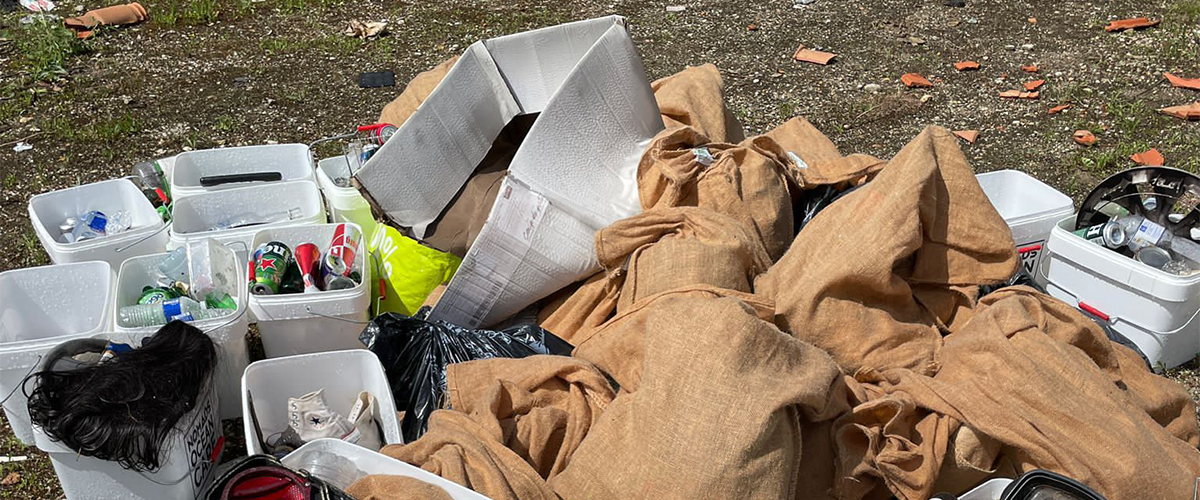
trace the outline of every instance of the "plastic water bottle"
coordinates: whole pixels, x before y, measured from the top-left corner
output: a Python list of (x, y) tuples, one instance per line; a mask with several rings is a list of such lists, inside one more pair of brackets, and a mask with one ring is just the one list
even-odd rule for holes
[(158, 270), (172, 282), (184, 282), (188, 281), (188, 257), (186, 253), (186, 247), (178, 247), (158, 265)]
[(108, 222), (108, 218), (104, 213), (97, 211), (89, 211), (79, 216), (72, 231), (73, 241), (78, 242), (101, 237), (105, 235)]
[(109, 236), (121, 233), (129, 229), (132, 225), (132, 217), (130, 213), (123, 210), (119, 210), (108, 217), (105, 227), (105, 235)]
[(141, 327), (165, 325), (168, 321), (176, 319), (189, 322), (195, 320), (202, 320), (224, 316), (233, 312), (226, 309), (208, 309), (200, 303), (189, 297), (186, 296), (152, 304), (125, 306), (120, 309), (120, 321), (127, 327)]

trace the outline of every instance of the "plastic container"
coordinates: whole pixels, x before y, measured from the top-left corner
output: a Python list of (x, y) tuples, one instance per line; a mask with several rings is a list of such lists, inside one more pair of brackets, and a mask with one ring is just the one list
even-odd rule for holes
[[(37, 195), (30, 199), (28, 210), (32, 225), (43, 247), (53, 262), (59, 264), (99, 260), (107, 262), (116, 270), (125, 259), (163, 251), (168, 239), (163, 220), (150, 202), (132, 181), (125, 179), (115, 179)], [(118, 234), (68, 244), (61, 236), (60, 226), (69, 217), (75, 217), (92, 210), (112, 214), (122, 210), (128, 213), (132, 221), (130, 229)]]
[(1024, 268), (1040, 284), (1044, 285), (1045, 281), (1040, 281), (1038, 269), (1043, 260), (1045, 243), (1056, 223), (1063, 218), (1074, 213), (1073, 201), (1069, 197), (1025, 173), (1014, 170), (1002, 170), (976, 175), (977, 179), (985, 194), (1009, 226)]
[(7, 420), (17, 438), (28, 446), (35, 442), (27, 406), (27, 398), (21, 388), (22, 382), (36, 367), (46, 353), (63, 341), (91, 336), (111, 329), (112, 316), (109, 306), (116, 280), (108, 262), (97, 261), (12, 270), (0, 273), (0, 399), (8, 398), (3, 405)]
[(319, 161), (316, 171), (317, 182), (328, 203), (328, 209), (331, 220), (335, 222), (351, 222), (359, 225), (368, 237), (373, 231), (376, 223), (369, 204), (355, 187), (338, 187), (332, 179), (346, 176), (348, 160), (346, 155), (328, 158)]
[(442, 488), (453, 500), (487, 500), (488, 498), (458, 484), (426, 471), (388, 456), (335, 439), (326, 438), (315, 440), (306, 444), (282, 459), (283, 464), (292, 467), (298, 467), (303, 463), (302, 458), (309, 453), (323, 453), (348, 459), (362, 473), (366, 475), (380, 474), (411, 477)]
[[(357, 254), (353, 266), (364, 279), (351, 289), (321, 291), (312, 293), (268, 295), (249, 295), (250, 311), (257, 324), (267, 358), (365, 347), (357, 338), (369, 320), (371, 278), (365, 239), (360, 232)], [(323, 224), (263, 229), (254, 236), (252, 248), (256, 248), (264, 243), (278, 240), (294, 250), (301, 243), (315, 243), (323, 255), (329, 248), (331, 240), (339, 224)], [(354, 223), (345, 223), (346, 227), (358, 229)]]
[[(247, 288), (235, 285), (246, 282), (246, 262), (236, 258), (232, 250), (227, 249), (224, 253), (237, 269), (237, 276), (230, 294), (238, 305), (233, 314), (222, 317), (192, 322), (194, 326), (208, 334), (218, 346), (219, 352), (216, 384), (221, 419), (237, 418), (241, 416), (240, 384), (242, 375), (249, 363), (249, 351), (245, 338), (248, 331), (249, 319), (247, 315), (248, 295)], [(135, 328), (123, 324), (116, 312), (123, 306), (135, 304), (140, 296), (144, 286), (154, 283), (159, 275), (157, 265), (170, 254), (163, 253), (131, 259), (125, 262), (120, 269), (111, 309), (114, 317), (115, 331), (143, 336), (155, 333), (161, 326)]]
[[(275, 183), (210, 192), (189, 197), (175, 202), (173, 213), (173, 221), (168, 249), (173, 249), (185, 245), (187, 241), (197, 238), (213, 238), (233, 248), (239, 258), (245, 261), (251, 251), (254, 234), (266, 228), (325, 223), (326, 217), (320, 193), (315, 183), (306, 181)], [(273, 214), (295, 210), (296, 217), (288, 220), (230, 229), (210, 230), (213, 226), (244, 216)]]
[(986, 481), (968, 492), (963, 494), (958, 497), (959, 500), (999, 500), (1007, 486), (1013, 482), (1013, 479), (1001, 478), (997, 478)]
[(176, 201), (202, 193), (249, 186), (262, 186), (265, 182), (232, 183), (206, 187), (201, 185), (200, 178), (207, 176), (273, 172), (281, 173), (283, 181), (314, 181), (311, 153), (305, 144), (281, 144), (212, 149), (184, 152), (176, 157), (171, 178), (171, 191)]
[[(217, 415), (217, 403), (214, 390), (210, 389), (202, 394), (195, 409), (180, 419), (175, 430), (166, 438), (170, 441), (163, 449), (166, 457), (159, 456), (161, 465), (158, 470), (141, 472), (126, 469), (116, 462), (84, 456), (60, 443), (53, 441), (38, 427), (34, 428), (35, 441), (38, 448), (48, 455), (68, 500), (195, 500), (201, 493), (213, 472), (223, 450), (224, 441)], [(135, 340), (127, 335), (113, 334), (110, 339), (126, 342)]]
[(375, 354), (366, 350), (350, 350), (292, 356), (258, 361), (249, 366), (242, 379), (244, 428), (248, 455), (264, 452), (257, 438), (251, 414), (251, 398), (264, 439), (285, 430), (288, 424), (287, 401), (322, 388), (329, 408), (345, 417), (354, 400), (361, 391), (369, 391), (376, 398), (374, 417), (382, 430), (381, 439), (386, 444), (403, 444), (391, 389), (381, 364)]
[(1135, 344), (1153, 367), (1171, 368), (1190, 361), (1200, 350), (1200, 323), (1196, 319), (1200, 306), (1200, 275), (1181, 277), (1164, 272), (1072, 234), (1076, 218), (1072, 216), (1062, 220), (1055, 226), (1047, 243), (1047, 256), (1043, 266), (1048, 293), (1069, 303), (1110, 324), (1113, 330)]

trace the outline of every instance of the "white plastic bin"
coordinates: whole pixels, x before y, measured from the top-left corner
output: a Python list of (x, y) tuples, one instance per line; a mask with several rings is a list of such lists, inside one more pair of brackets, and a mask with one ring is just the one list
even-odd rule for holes
[(391, 389), (381, 364), (375, 354), (366, 350), (347, 350), (294, 356), (257, 361), (249, 366), (242, 380), (244, 429), (248, 454), (265, 453), (256, 436), (251, 412), (251, 400), (265, 439), (286, 429), (288, 424), (287, 400), (322, 389), (329, 408), (345, 417), (354, 400), (361, 391), (369, 391), (376, 398), (374, 417), (382, 430), (382, 440), (386, 445), (403, 443)]
[[(362, 276), (362, 281), (354, 288), (301, 294), (249, 295), (250, 311), (258, 326), (266, 357), (271, 358), (294, 355), (365, 347), (357, 338), (369, 319), (371, 289), (370, 266), (365, 265), (368, 259), (365, 240), (357, 224), (345, 223), (346, 228), (352, 228), (359, 231), (358, 248), (353, 266)], [(304, 243), (315, 243), (324, 255), (339, 224), (323, 224), (263, 229), (254, 236), (252, 248), (273, 241), (282, 242), (294, 251), (297, 245)]]
[[(163, 251), (168, 239), (167, 233), (162, 229), (164, 222), (153, 206), (132, 181), (125, 179), (115, 179), (37, 195), (30, 199), (28, 210), (32, 225), (43, 247), (53, 262), (59, 264), (99, 260), (107, 262), (115, 269), (127, 258)], [(111, 215), (122, 209), (130, 214), (132, 224), (129, 230), (119, 234), (72, 243), (62, 238), (59, 227), (69, 217), (75, 217), (92, 210)]]
[(989, 480), (974, 488), (968, 492), (959, 496), (958, 500), (999, 500), (1004, 491), (1013, 481), (1012, 479), (1002, 478), (998, 478)]
[(366, 475), (383, 475), (406, 476), (440, 487), (454, 500), (487, 500), (488, 498), (465, 487), (424, 470), (385, 455), (350, 444), (340, 440), (327, 438), (315, 440), (306, 444), (282, 459), (283, 464), (292, 467), (302, 466), (304, 456), (309, 453), (327, 454), (344, 458), (352, 462), (359, 471)]
[(339, 187), (333, 182), (334, 178), (347, 176), (346, 170), (349, 163), (347, 155), (328, 158), (319, 161), (316, 173), (318, 184), (328, 202), (329, 214), (332, 221), (337, 222), (351, 222), (359, 225), (368, 236), (373, 232), (376, 223), (370, 205), (357, 189), (351, 186)]
[[(173, 219), (168, 250), (183, 246), (191, 239), (211, 237), (233, 248), (240, 259), (245, 260), (253, 249), (252, 244), (254, 234), (265, 228), (325, 223), (326, 217), (320, 193), (315, 183), (304, 181), (275, 183), (203, 193), (176, 201), (173, 210)], [(296, 218), (272, 223), (222, 230), (209, 230), (217, 224), (245, 217), (262, 216), (296, 209)]]
[[(48, 454), (67, 500), (194, 500), (198, 498), (213, 472), (223, 450), (224, 441), (217, 415), (217, 402), (212, 388), (204, 392), (198, 400), (196, 408), (179, 420), (175, 430), (170, 434), (157, 470), (140, 472), (127, 469), (116, 462), (81, 455), (59, 442), (53, 441), (39, 428), (35, 427), (35, 439), (37, 447)], [(134, 341), (126, 335), (115, 334), (111, 339), (117, 341)]]
[(250, 183), (235, 183), (205, 187), (200, 184), (201, 177), (209, 176), (269, 172), (280, 172), (283, 181), (303, 181), (314, 182), (312, 159), (308, 147), (303, 144), (280, 144), (212, 149), (185, 152), (178, 155), (175, 160), (170, 184), (173, 196), (176, 201), (201, 193), (263, 184), (262, 182)]
[[(247, 298), (247, 287), (237, 285), (247, 282), (245, 261), (236, 258), (233, 252), (229, 249), (227, 257), (233, 260), (238, 272), (231, 295), (239, 306), (232, 315), (193, 322), (192, 325), (209, 335), (218, 346), (219, 352), (216, 382), (221, 419), (241, 417), (240, 385), (242, 375), (249, 363), (249, 352), (245, 337), (248, 331)], [(160, 262), (170, 254), (163, 253), (130, 259), (123, 264), (118, 274), (116, 290), (112, 304), (114, 323), (116, 332), (138, 334), (144, 336), (157, 332), (161, 326), (136, 328), (125, 325), (120, 320), (119, 311), (121, 307), (136, 304), (144, 286), (155, 284), (160, 274), (157, 269)]]
[(1043, 249), (1053, 227), (1061, 219), (1074, 213), (1074, 207), (1071, 198), (1025, 173), (1014, 170), (1003, 170), (976, 175), (977, 180), (988, 198), (1009, 226), (1024, 268), (1040, 284), (1045, 285), (1038, 272), (1039, 264), (1045, 259)]
[(46, 353), (62, 341), (92, 336), (98, 332), (110, 330), (112, 320), (109, 305), (116, 281), (113, 270), (106, 261), (89, 262), (20, 269), (0, 273), (0, 399), (8, 398), (2, 407), (17, 439), (27, 445), (35, 443), (27, 407), (27, 399), (21, 387), (22, 382), (36, 367)]
[(1195, 321), (1200, 307), (1200, 276), (1181, 277), (1166, 273), (1073, 234), (1075, 216), (1060, 221), (1053, 230), (1047, 245), (1047, 256), (1043, 265), (1048, 293), (1108, 322), (1115, 331), (1137, 345), (1153, 367), (1161, 363), (1164, 368), (1171, 368), (1190, 361), (1200, 352), (1200, 322)]

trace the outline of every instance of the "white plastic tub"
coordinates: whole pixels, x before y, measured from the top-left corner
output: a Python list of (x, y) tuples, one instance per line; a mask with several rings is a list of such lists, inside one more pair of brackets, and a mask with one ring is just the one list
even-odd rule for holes
[(370, 205), (355, 187), (338, 187), (332, 179), (345, 175), (348, 163), (347, 155), (328, 158), (319, 161), (316, 171), (317, 182), (328, 203), (331, 220), (335, 222), (351, 222), (359, 225), (367, 235), (371, 235), (376, 223)]
[[(266, 228), (325, 223), (326, 217), (320, 193), (314, 182), (297, 181), (214, 191), (196, 195), (174, 202), (173, 219), (168, 250), (185, 245), (187, 241), (197, 238), (213, 238), (233, 248), (240, 259), (245, 260), (253, 249), (251, 245), (255, 233)], [(221, 230), (209, 230), (219, 223), (294, 210), (295, 218), (272, 223)]]
[(8, 398), (3, 405), (8, 422), (17, 438), (28, 446), (35, 442), (27, 406), (27, 398), (21, 388), (22, 382), (36, 367), (46, 353), (62, 341), (90, 336), (111, 329), (111, 311), (109, 305), (116, 280), (112, 269), (107, 262), (96, 261), (14, 270), (0, 273), (0, 399)]
[(251, 414), (251, 400), (265, 439), (286, 429), (288, 420), (287, 401), (322, 388), (329, 408), (345, 417), (354, 400), (361, 391), (369, 391), (376, 398), (374, 417), (382, 430), (381, 440), (386, 444), (398, 444), (403, 442), (391, 389), (381, 364), (375, 354), (366, 350), (347, 350), (294, 356), (257, 361), (249, 366), (242, 378), (244, 430), (248, 454), (265, 453), (257, 438)]
[[(116, 462), (83, 456), (59, 442), (52, 441), (40, 428), (35, 428), (35, 441), (38, 448), (48, 454), (67, 500), (194, 500), (198, 498), (213, 472), (223, 450), (220, 423), (217, 418), (217, 403), (214, 391), (209, 388), (198, 400), (196, 408), (182, 418), (168, 438), (168, 444), (163, 448), (166, 457), (160, 456), (160, 466), (158, 470), (141, 472), (126, 469)], [(134, 341), (126, 335), (114, 334), (113, 341)]]
[[(246, 262), (236, 258), (230, 249), (227, 258), (235, 261), (237, 274), (231, 294), (238, 306), (233, 314), (222, 317), (192, 322), (192, 325), (209, 335), (219, 347), (219, 353), (216, 383), (221, 419), (241, 417), (240, 383), (242, 375), (249, 363), (249, 352), (245, 337), (248, 331), (247, 300), (247, 287), (236, 286), (246, 282)], [(136, 328), (126, 325), (120, 320), (119, 311), (121, 307), (136, 304), (144, 286), (154, 284), (160, 274), (156, 267), (169, 254), (163, 253), (130, 259), (123, 264), (118, 274), (116, 290), (112, 304), (115, 332), (130, 333), (146, 336), (157, 332), (161, 326)]]
[(1200, 322), (1195, 321), (1200, 307), (1200, 276), (1179, 277), (1149, 266), (1073, 234), (1075, 216), (1062, 219), (1055, 227), (1047, 244), (1047, 256), (1043, 266), (1049, 294), (1108, 322), (1115, 331), (1134, 343), (1148, 359), (1151, 365), (1171, 368), (1190, 361), (1200, 350)]
[[(164, 223), (159, 214), (134, 183), (126, 179), (114, 179), (36, 195), (29, 200), (28, 211), (32, 225), (43, 247), (53, 262), (59, 264), (98, 260), (108, 262), (115, 270), (127, 258), (164, 251), (168, 236), (163, 229)], [(68, 217), (76, 217), (92, 210), (102, 212), (109, 216), (123, 210), (130, 214), (132, 225), (128, 230), (119, 234), (68, 244), (62, 237), (59, 227)]]
[(306, 444), (282, 459), (283, 464), (292, 467), (298, 467), (305, 463), (305, 455), (311, 453), (340, 457), (349, 460), (363, 475), (387, 475), (411, 477), (442, 488), (453, 500), (487, 500), (487, 497), (446, 479), (396, 459), (335, 439), (317, 439)]
[[(337, 350), (364, 348), (358, 337), (369, 319), (370, 297), (370, 266), (365, 265), (367, 261), (366, 242), (358, 226), (352, 223), (345, 223), (345, 227), (359, 230), (358, 249), (353, 266), (362, 276), (362, 281), (351, 289), (321, 291), (312, 293), (267, 295), (249, 295), (250, 311), (258, 326), (266, 357), (271, 358)], [(300, 243), (315, 243), (324, 255), (339, 224), (323, 224), (263, 229), (254, 236), (252, 248), (273, 241), (282, 242), (294, 251)]]
[(303, 144), (281, 144), (212, 149), (185, 152), (178, 155), (175, 160), (170, 184), (173, 196), (176, 201), (201, 193), (264, 184), (263, 182), (226, 184), (204, 188), (200, 183), (200, 178), (208, 176), (270, 172), (282, 173), (282, 181), (314, 181), (312, 159), (308, 147)]
[(1061, 219), (1074, 213), (1073, 201), (1069, 197), (1025, 173), (1014, 170), (1003, 170), (976, 175), (977, 180), (988, 198), (1009, 226), (1024, 268), (1039, 283), (1044, 285), (1039, 276), (1038, 268), (1044, 257), (1043, 247), (1055, 224)]

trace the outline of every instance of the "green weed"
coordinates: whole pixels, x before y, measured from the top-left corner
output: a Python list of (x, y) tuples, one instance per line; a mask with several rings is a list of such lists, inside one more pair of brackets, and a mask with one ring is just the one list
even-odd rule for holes
[(180, 20), (180, 14), (178, 8), (174, 3), (167, 5), (161, 5), (150, 12), (150, 17), (152, 22), (166, 26), (176, 26)]
[(229, 132), (233, 131), (237, 124), (237, 119), (228, 115), (222, 115), (217, 117), (214, 123), (214, 129), (221, 132)]
[(296, 52), (305, 46), (298, 41), (280, 37), (261, 40), (260, 47), (269, 54), (274, 55)]
[(31, 232), (25, 232), (21, 237), (22, 250), (24, 255), (22, 259), (26, 267), (30, 267), (47, 265), (50, 262), (48, 256), (42, 248), (39, 239)]
[(3, 185), (4, 189), (12, 189), (16, 187), (17, 181), (15, 174), (10, 173), (4, 178)]
[(342, 4), (344, 0), (279, 0), (278, 5), (279, 9), (285, 12), (296, 12), (327, 8), (333, 6)]
[(70, 57), (90, 52), (90, 46), (78, 38), (59, 21), (37, 16), (30, 24), (21, 26), (15, 33), (5, 33), (5, 36), (13, 40), (18, 70), (34, 81), (48, 81), (57, 79), (66, 74), (66, 63)]
[(219, 15), (217, 0), (192, 0), (186, 4), (186, 7), (180, 15), (181, 19), (189, 24), (210, 24), (216, 21)]

